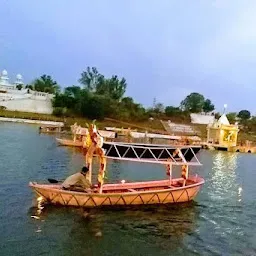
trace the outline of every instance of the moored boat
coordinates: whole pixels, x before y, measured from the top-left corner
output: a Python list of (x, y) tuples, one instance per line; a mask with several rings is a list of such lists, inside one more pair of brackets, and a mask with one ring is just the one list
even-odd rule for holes
[(80, 147), (84, 146), (83, 145), (83, 141), (76, 140), (74, 141), (75, 140), (66, 139), (56, 138), (56, 140), (60, 145), (65, 146)]
[(59, 125), (43, 125), (39, 127), (39, 133), (67, 133), (67, 131), (65, 131), (63, 126)]
[[(82, 147), (84, 146), (84, 142), (86, 139), (89, 133), (88, 130), (88, 128), (84, 128), (80, 126), (78, 126), (75, 122), (75, 124), (71, 126), (71, 129), (72, 139), (68, 139), (56, 138), (56, 140), (59, 144), (63, 146)], [(98, 132), (101, 137), (105, 139), (114, 139), (116, 134), (115, 133), (115, 132), (100, 130)]]

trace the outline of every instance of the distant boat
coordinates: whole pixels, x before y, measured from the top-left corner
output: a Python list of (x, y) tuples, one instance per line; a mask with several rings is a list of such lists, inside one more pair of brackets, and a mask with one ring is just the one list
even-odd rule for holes
[(54, 134), (57, 133), (63, 133), (68, 134), (72, 133), (65, 130), (64, 131), (64, 127), (59, 125), (43, 125), (39, 127), (39, 133), (51, 133), (49, 134), (54, 133)]

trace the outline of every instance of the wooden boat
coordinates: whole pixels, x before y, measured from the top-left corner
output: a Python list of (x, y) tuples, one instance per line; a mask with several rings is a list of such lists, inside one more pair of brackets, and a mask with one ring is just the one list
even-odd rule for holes
[[(75, 124), (71, 126), (72, 139), (66, 139), (56, 138), (56, 140), (60, 145), (65, 146), (79, 147), (83, 147), (84, 143), (85, 140), (89, 133), (88, 130), (88, 128), (84, 128), (80, 126), (78, 126), (75, 122)], [(115, 138), (115, 132), (100, 130), (98, 132), (101, 137), (106, 139), (111, 139)]]
[(60, 145), (65, 146), (80, 147), (84, 146), (83, 145), (83, 141), (76, 140), (74, 141), (75, 140), (66, 139), (56, 138), (56, 140)]
[[(111, 206), (117, 206), (161, 204), (165, 204), (191, 201), (195, 198), (204, 183), (204, 179), (198, 176), (188, 176), (188, 167), (201, 165), (195, 154), (199, 152), (200, 148), (199, 146), (195, 153), (192, 147), (185, 147), (181, 149), (177, 148), (170, 148), (155, 146), (150, 147), (146, 146), (115, 143), (109, 143), (99, 144), (97, 141), (98, 137), (96, 132), (90, 131), (91, 142), (86, 155), (86, 159), (87, 165), (90, 170), (89, 180), (91, 178), (92, 160), (95, 153), (100, 157), (100, 166), (98, 178), (98, 184), (94, 186), (91, 191), (87, 192), (70, 191), (64, 190), (60, 184), (39, 184), (35, 182), (30, 182), (29, 185), (34, 191), (40, 200), (46, 203), (68, 206), (90, 207)], [(106, 158), (127, 161), (137, 161), (145, 163), (159, 164), (166, 167), (166, 172), (168, 179), (153, 181), (133, 182), (127, 183), (124, 181), (114, 184), (104, 184), (104, 177), (106, 165)], [(172, 178), (172, 166), (180, 166), (182, 171), (181, 178)]]
[(64, 133), (67, 131), (64, 131), (64, 127), (59, 125), (43, 125), (39, 127), (39, 133)]
[(197, 177), (192, 177), (188, 179), (185, 187), (182, 186), (183, 182), (183, 179), (173, 179), (171, 185), (169, 180), (154, 181), (146, 182), (138, 182), (119, 184), (104, 184), (102, 193), (89, 193), (70, 191), (63, 190), (60, 185), (42, 185), (30, 182), (30, 186), (34, 189), (38, 196), (47, 199), (47, 202), (53, 204), (58, 204), (66, 206), (93, 207), (122, 205), (127, 206), (131, 205), (160, 204), (165, 204), (191, 201), (195, 198), (204, 182), (203, 178)]

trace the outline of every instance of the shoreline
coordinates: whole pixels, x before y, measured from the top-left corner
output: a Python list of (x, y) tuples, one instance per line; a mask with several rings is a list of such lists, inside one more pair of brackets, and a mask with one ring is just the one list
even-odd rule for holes
[(18, 123), (35, 124), (51, 125), (62, 126), (60, 127), (64, 126), (64, 123), (62, 122), (51, 121), (37, 120), (26, 119), (16, 118), (12, 118), (0, 117), (0, 122), (13, 122)]

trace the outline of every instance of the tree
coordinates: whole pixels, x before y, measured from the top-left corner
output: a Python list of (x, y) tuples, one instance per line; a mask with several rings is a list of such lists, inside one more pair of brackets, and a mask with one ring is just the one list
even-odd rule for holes
[(42, 92), (46, 92), (49, 93), (54, 94), (58, 92), (59, 92), (60, 88), (56, 81), (53, 80), (51, 76), (47, 75), (44, 74), (39, 78), (35, 80), (33, 84), (34, 90)]
[(153, 109), (155, 113), (159, 114), (160, 113), (164, 113), (164, 111), (165, 109), (163, 104), (161, 103), (157, 103), (154, 105), (154, 109)]
[(79, 86), (73, 86), (69, 87), (66, 87), (64, 91), (64, 94), (71, 97), (75, 98), (80, 96), (81, 92), (81, 87)]
[(20, 90), (23, 88), (23, 85), (21, 84), (17, 84), (16, 87), (19, 91)]
[(226, 115), (228, 119), (231, 124), (234, 124), (236, 120), (237, 114), (236, 112), (231, 112), (227, 114)]
[(93, 120), (94, 119), (100, 120), (104, 119), (105, 114), (104, 105), (105, 105), (101, 97), (96, 95), (92, 95), (82, 106), (82, 112), (83, 116), (88, 117), (88, 118)]
[(104, 80), (104, 76), (99, 73), (96, 67), (91, 67), (93, 68), (87, 67), (86, 71), (83, 71), (81, 74), (81, 78), (79, 80), (80, 83), (85, 86), (85, 88), (89, 90), (90, 91), (94, 92), (95, 91), (98, 84), (100, 80)]
[(29, 84), (24, 87), (27, 89), (29, 89), (34, 90), (34, 89), (33, 85), (29, 85)]
[(255, 132), (256, 130), (256, 117), (254, 116), (253, 115), (251, 119), (247, 121), (248, 131), (253, 132)]
[(181, 111), (178, 107), (168, 106), (165, 108), (165, 114), (170, 117), (174, 116), (178, 114), (180, 114)]
[(126, 85), (126, 81), (123, 77), (120, 81), (117, 76), (113, 76), (109, 79), (105, 79), (103, 76), (98, 80), (98, 84), (96, 85), (96, 89), (95, 93), (100, 95), (104, 95), (109, 97), (115, 100), (117, 100), (119, 101), (123, 96), (126, 90), (127, 84)]
[(215, 118), (215, 119), (219, 119), (221, 116), (219, 112), (218, 112), (214, 114)]
[(130, 120), (143, 120), (147, 119), (146, 112), (144, 108), (139, 104), (135, 103), (131, 97), (126, 97), (121, 99), (120, 106), (118, 116), (123, 119)]
[(242, 120), (246, 120), (250, 119), (251, 115), (251, 113), (247, 110), (242, 110), (238, 113), (238, 117), (242, 119)]
[(82, 72), (81, 77), (79, 80), (80, 83), (84, 85), (87, 90), (96, 94), (105, 96), (119, 101), (123, 96), (126, 90), (127, 84), (125, 78), (119, 79), (116, 75), (111, 77), (112, 78), (106, 78), (101, 74), (98, 71), (95, 67), (89, 68), (91, 67), (87, 67), (87, 70)]
[(132, 108), (134, 104), (133, 98), (129, 97), (124, 97), (123, 99), (122, 97), (121, 103), (122, 103), (124, 107), (128, 108)]
[(205, 100), (204, 101), (204, 96), (198, 93), (192, 93), (186, 97), (180, 104), (182, 109), (183, 110), (196, 113), (201, 112), (203, 108)]
[(207, 99), (204, 101), (203, 107), (203, 111), (207, 113), (212, 111), (216, 108), (215, 107), (212, 103), (211, 100)]

